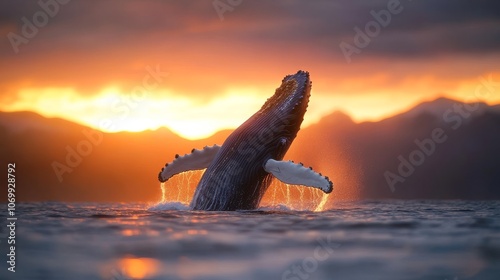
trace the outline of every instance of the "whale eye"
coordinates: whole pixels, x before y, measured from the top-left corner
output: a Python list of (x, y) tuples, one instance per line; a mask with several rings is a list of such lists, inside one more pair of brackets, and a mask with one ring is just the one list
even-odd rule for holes
[(281, 137), (280, 139), (280, 143), (283, 147), (284, 146), (286, 145), (288, 141), (286, 137)]

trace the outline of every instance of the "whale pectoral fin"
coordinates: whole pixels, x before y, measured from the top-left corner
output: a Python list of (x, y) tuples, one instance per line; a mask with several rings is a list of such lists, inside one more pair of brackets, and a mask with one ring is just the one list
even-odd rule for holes
[(215, 145), (210, 147), (206, 146), (201, 150), (193, 149), (191, 153), (183, 156), (176, 155), (174, 160), (163, 167), (158, 176), (159, 182), (165, 182), (170, 178), (175, 175), (186, 171), (197, 170), (207, 168), (212, 161), (219, 150), (221, 146)]
[(317, 173), (310, 168), (306, 168), (301, 164), (296, 164), (292, 162), (281, 161), (277, 161), (273, 159), (270, 159), (265, 163), (264, 168), (267, 172), (272, 174), (281, 181), (288, 184), (298, 185), (302, 185), (317, 188), (321, 190), (326, 193), (330, 193), (333, 189), (333, 184), (328, 177), (322, 175)]

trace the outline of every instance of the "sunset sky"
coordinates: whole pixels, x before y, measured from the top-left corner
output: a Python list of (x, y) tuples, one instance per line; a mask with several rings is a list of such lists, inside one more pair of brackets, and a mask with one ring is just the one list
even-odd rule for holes
[[(191, 139), (206, 137), (221, 129), (235, 128), (261, 107), (279, 85), (283, 77), (300, 69), (309, 71), (313, 82), (312, 95), (303, 126), (307, 126), (336, 110), (345, 111), (356, 121), (377, 120), (405, 110), (418, 103), (444, 96), (468, 102), (478, 100), (477, 91), (482, 92), (481, 100), (490, 104), (500, 103), (499, 88), (486, 94), (485, 80), (500, 82), (500, 1), (468, 1), (311, 1), (91, 1), (41, 0), (48, 5), (45, 9), (36, 1), (1, 1), (0, 6), (0, 111), (33, 111), (48, 117), (58, 117), (107, 131), (137, 131), (166, 127), (184, 137)], [(351, 45), (356, 51), (346, 58), (341, 47)]]

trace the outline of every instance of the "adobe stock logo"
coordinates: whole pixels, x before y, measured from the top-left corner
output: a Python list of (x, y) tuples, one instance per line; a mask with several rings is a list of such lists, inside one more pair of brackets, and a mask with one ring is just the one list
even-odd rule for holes
[(393, 15), (397, 15), (403, 11), (403, 7), (399, 0), (389, 0), (387, 4), (387, 9), (383, 9), (379, 11), (371, 10), (370, 13), (374, 20), (372, 20), (366, 23), (363, 30), (357, 26), (354, 27), (353, 45), (343, 41), (339, 45), (339, 46), (347, 63), (351, 63), (352, 59), (351, 56), (355, 54), (360, 54), (364, 48), (368, 47), (372, 40), (374, 38), (380, 35), (382, 29), (388, 26), (391, 22)]
[(333, 242), (331, 234), (325, 238), (318, 238), (317, 240), (318, 244), (315, 248), (312, 256), (305, 257), (299, 264), (293, 264), (286, 270), (282, 274), (281, 280), (298, 280), (309, 279), (313, 273), (317, 271), (322, 262), (326, 261), (333, 254), (335, 250), (341, 246), (340, 244)]
[(130, 115), (133, 109), (139, 106), (140, 103), (146, 100), (150, 92), (158, 88), (163, 80), (170, 74), (161, 70), (159, 64), (154, 68), (148, 65), (144, 68), (147, 72), (142, 79), (142, 84), (133, 87), (129, 95), (120, 95), (120, 97), (110, 102), (110, 112), (117, 113), (116, 118), (111, 119), (107, 118), (102, 119), (99, 123), (99, 130), (90, 129), (83, 129), (82, 132), (84, 139), (80, 140), (75, 146), (66, 145), (66, 155), (63, 162), (53, 161), (51, 166), (60, 183), (64, 180), (63, 176), (67, 173), (72, 173), (83, 161), (87, 157), (91, 154), (93, 150), (103, 142), (104, 134), (100, 131), (115, 130), (115, 121), (125, 121)]
[(415, 139), (414, 142), (416, 147), (405, 158), (402, 154), (397, 157), (399, 164), (394, 173), (386, 169), (383, 175), (392, 193), (395, 192), (397, 183), (403, 184), (415, 171), (417, 167), (421, 166), (430, 157), (450, 138), (445, 130), (454, 131), (462, 127), (465, 122), (476, 112), (480, 109), (480, 105), (479, 101), (496, 93), (496, 88), (500, 88), (500, 82), (493, 81), (492, 74), (487, 79), (484, 77), (479, 77), (479, 82), (475, 89), (473, 96), (469, 96), (465, 104), (455, 103), (442, 113), (441, 120), (442, 118), (441, 127), (437, 127), (432, 130), (429, 137), (424, 138), (423, 140)]
[(41, 0), (37, 2), (41, 9), (33, 14), (31, 21), (26, 17), (21, 18), (22, 25), (21, 30), (21, 34), (10, 32), (6, 35), (15, 53), (19, 53), (19, 46), (22, 44), (26, 44), (38, 34), (40, 28), (45, 27), (49, 22), (49, 18), (53, 18), (59, 13), (61, 5), (66, 5), (71, 0), (49, 0), (45, 1)]
[(235, 7), (239, 6), (243, 1), (244, 0), (213, 0), (212, 4), (221, 22), (222, 21), (224, 20), (224, 13), (234, 11)]
[(103, 133), (99, 131), (89, 129), (81, 130), (86, 139), (79, 141), (75, 148), (68, 145), (66, 147), (67, 154), (66, 155), (64, 164), (57, 161), (53, 161), (51, 165), (60, 183), (63, 181), (63, 175), (66, 173), (72, 173), (74, 169), (79, 166), (82, 162), (84, 157), (88, 156), (93, 152), (93, 148), (101, 144), (103, 140)]

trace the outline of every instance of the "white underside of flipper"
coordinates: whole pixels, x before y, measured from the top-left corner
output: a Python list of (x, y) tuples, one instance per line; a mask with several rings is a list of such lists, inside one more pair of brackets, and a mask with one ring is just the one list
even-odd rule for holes
[(180, 173), (193, 170), (199, 170), (207, 168), (213, 160), (219, 150), (222, 146), (215, 145), (210, 147), (206, 146), (201, 150), (193, 149), (191, 153), (183, 156), (176, 155), (174, 160), (171, 162), (166, 164), (159, 174), (158, 177), (161, 182), (165, 182), (166, 181), (173, 176)]
[(302, 185), (317, 188), (321, 190), (326, 193), (330, 193), (333, 189), (333, 183), (329, 179), (329, 178), (317, 173), (310, 168), (306, 168), (301, 164), (296, 164), (290, 161), (277, 161), (273, 159), (269, 159), (265, 164), (264, 168), (267, 172), (272, 174), (281, 181), (288, 184), (298, 185)]

